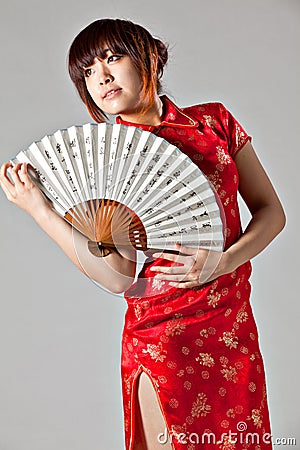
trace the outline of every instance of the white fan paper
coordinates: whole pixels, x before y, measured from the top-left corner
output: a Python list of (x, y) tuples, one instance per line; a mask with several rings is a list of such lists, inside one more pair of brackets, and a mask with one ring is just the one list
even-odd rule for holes
[[(130, 242), (137, 249), (174, 249), (174, 243), (179, 242), (183, 245), (223, 251), (222, 221), (219, 207), (212, 187), (202, 172), (185, 154), (165, 140), (153, 134), (130, 126), (102, 123), (75, 126), (55, 132), (32, 144), (25, 151), (21, 151), (12, 162), (28, 162), (35, 170), (37, 175), (36, 182), (43, 192), (51, 201), (56, 211), (91, 241), (100, 246), (122, 245), (122, 240), (118, 241), (118, 233), (115, 229), (130, 229)], [(105, 214), (111, 228), (112, 241), (99, 240), (99, 230), (108, 226)]]

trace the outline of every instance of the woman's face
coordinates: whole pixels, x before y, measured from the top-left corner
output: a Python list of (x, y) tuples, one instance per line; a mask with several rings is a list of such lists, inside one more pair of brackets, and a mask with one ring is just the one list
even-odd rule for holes
[(125, 121), (127, 116), (132, 118), (135, 114), (139, 114), (144, 105), (141, 99), (142, 82), (141, 78), (134, 65), (130, 57), (125, 55), (114, 54), (108, 50), (104, 59), (95, 59), (93, 65), (84, 68), (84, 73), (87, 89), (93, 100), (98, 107), (106, 113), (116, 115), (120, 115)]

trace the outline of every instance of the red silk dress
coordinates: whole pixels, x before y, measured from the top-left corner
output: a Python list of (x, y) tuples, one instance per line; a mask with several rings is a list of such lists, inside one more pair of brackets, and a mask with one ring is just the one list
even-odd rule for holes
[[(156, 265), (168, 265), (173, 263), (160, 259), (154, 260), (149, 258), (145, 262), (137, 280), (125, 294), (128, 307), (126, 312), (122, 341), (122, 358), (121, 362), (126, 450), (133, 450), (135, 428), (136, 389), (139, 376), (143, 370), (151, 379), (168, 431), (168, 438), (174, 450), (246, 450), (271, 450), (270, 429), (264, 368), (259, 346), (257, 329), (249, 300), (251, 265), (248, 261), (231, 273), (222, 276), (200, 287), (185, 289), (178, 289), (169, 286), (168, 282), (155, 279), (150, 267)], [(175, 145), (196, 163), (214, 187), (225, 213), (225, 249), (231, 246), (241, 235), (241, 225), (237, 197), (239, 179), (234, 157), (250, 138), (228, 110), (220, 103), (209, 103), (181, 109), (163, 95), (164, 112), (161, 124), (155, 127), (129, 123), (117, 118), (117, 123), (132, 125), (154, 133)], [(164, 437), (160, 436), (160, 442), (164, 443)]]

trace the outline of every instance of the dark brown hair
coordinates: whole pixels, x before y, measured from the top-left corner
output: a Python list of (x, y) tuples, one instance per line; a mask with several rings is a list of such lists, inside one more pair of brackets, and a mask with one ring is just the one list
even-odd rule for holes
[[(148, 100), (149, 107), (153, 102), (154, 98), (156, 92), (160, 93), (161, 87), (160, 79), (163, 74), (164, 67), (168, 59), (168, 53), (167, 46), (158, 39), (155, 38), (144, 28), (127, 20), (117, 19), (101, 19), (90, 24), (77, 35), (72, 43), (69, 51), (68, 60), (69, 74), (76, 87), (79, 94), (93, 119), (97, 122), (102, 122), (106, 118), (105, 114), (95, 103), (91, 97), (86, 87), (83, 67), (88, 67), (94, 63), (95, 58), (105, 58), (105, 50), (108, 49), (113, 53), (127, 55), (131, 58), (136, 69), (141, 77), (143, 86), (142, 95), (143, 100)], [(156, 58), (157, 64), (153, 64)]]

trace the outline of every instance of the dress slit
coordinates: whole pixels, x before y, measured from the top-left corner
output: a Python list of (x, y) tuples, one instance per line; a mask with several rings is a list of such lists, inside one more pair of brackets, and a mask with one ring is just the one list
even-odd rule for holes
[[(138, 370), (133, 381), (132, 385), (131, 400), (132, 404), (131, 413), (131, 419), (130, 428), (131, 432), (129, 450), (144, 450), (147, 448), (146, 443), (143, 427), (140, 404), (139, 399), (138, 392), (139, 384), (141, 380), (141, 376), (143, 373), (147, 377), (150, 382), (155, 395), (155, 399), (158, 407), (160, 411), (164, 424), (164, 429), (160, 430), (165, 434), (166, 429), (169, 437), (169, 429), (168, 425), (160, 397), (155, 383), (152, 378), (151, 374), (145, 367), (141, 365)], [(175, 445), (171, 442), (166, 448), (163, 444), (160, 445), (162, 449), (164, 448), (167, 450), (171, 449), (176, 450)]]

